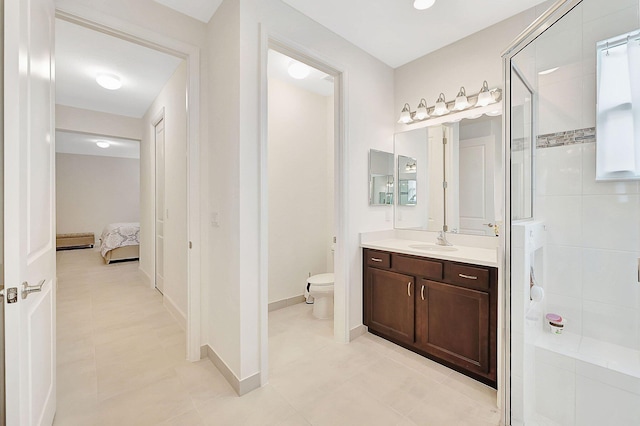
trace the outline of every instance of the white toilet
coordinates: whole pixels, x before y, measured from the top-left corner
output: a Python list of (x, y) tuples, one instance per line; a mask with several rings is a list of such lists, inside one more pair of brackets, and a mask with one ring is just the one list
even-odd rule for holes
[[(334, 304), (333, 300), (334, 292), (334, 273), (326, 273), (314, 275), (307, 279), (307, 304), (313, 304), (313, 309), (312, 313), (315, 318), (322, 319), (328, 319), (333, 318), (334, 310)], [(335, 249), (335, 243), (331, 248), (332, 255)]]

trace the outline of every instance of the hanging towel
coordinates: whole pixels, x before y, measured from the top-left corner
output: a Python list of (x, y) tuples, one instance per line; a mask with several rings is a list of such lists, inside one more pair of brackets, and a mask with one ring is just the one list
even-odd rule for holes
[(597, 164), (599, 176), (619, 172), (635, 172), (636, 168), (634, 132), (634, 121), (631, 91), (630, 62), (626, 43), (612, 48), (600, 51), (601, 59), (598, 85), (597, 144)]
[(630, 92), (632, 105), (632, 109), (634, 129), (633, 137), (635, 146), (635, 173), (640, 175), (640, 40), (637, 35), (627, 43), (628, 54), (628, 66), (630, 78)]

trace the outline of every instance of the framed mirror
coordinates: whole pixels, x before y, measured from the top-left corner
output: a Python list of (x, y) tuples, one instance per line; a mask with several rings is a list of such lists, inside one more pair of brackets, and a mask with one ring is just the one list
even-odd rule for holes
[(393, 205), (394, 187), (394, 157), (393, 153), (375, 150), (371, 149), (369, 155), (369, 205)]
[[(496, 236), (494, 226), (499, 212), (495, 209), (500, 201), (494, 189), (500, 186), (502, 122), (501, 117), (482, 116), (481, 118), (469, 119), (396, 134), (395, 147), (398, 158), (398, 202), (396, 206), (396, 215), (395, 227), (401, 229), (416, 229), (430, 231), (442, 231), (473, 235)], [(407, 152), (413, 153), (410, 159), (416, 159), (417, 165), (416, 182), (418, 198), (414, 208), (416, 212), (409, 212), (402, 203), (402, 181), (405, 177), (403, 167)]]

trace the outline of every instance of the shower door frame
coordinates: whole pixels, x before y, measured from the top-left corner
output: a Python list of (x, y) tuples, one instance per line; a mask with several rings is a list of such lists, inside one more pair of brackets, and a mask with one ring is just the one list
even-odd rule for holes
[[(584, 0), (558, 0), (519, 35), (513, 41), (502, 53), (503, 65), (503, 132), (502, 145), (504, 156), (504, 227), (500, 267), (503, 272), (500, 279), (500, 284), (504, 292), (503, 302), (504, 324), (502, 339), (504, 343), (502, 352), (503, 360), (504, 385), (502, 387), (503, 414), (504, 424), (511, 425), (511, 298), (511, 230), (512, 222), (511, 207), (511, 83), (512, 59), (527, 46), (541, 35)], [(535, 150), (536, 120), (532, 124), (532, 133), (531, 150)], [(533, 169), (531, 182), (533, 186)], [(532, 186), (532, 198), (534, 194)]]

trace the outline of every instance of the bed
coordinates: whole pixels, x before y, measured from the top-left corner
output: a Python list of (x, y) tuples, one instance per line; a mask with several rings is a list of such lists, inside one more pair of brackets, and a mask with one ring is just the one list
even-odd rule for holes
[(132, 260), (139, 259), (139, 241), (140, 227), (139, 223), (114, 223), (106, 226), (103, 231), (100, 241), (100, 248), (101, 254), (107, 264), (121, 260)]

